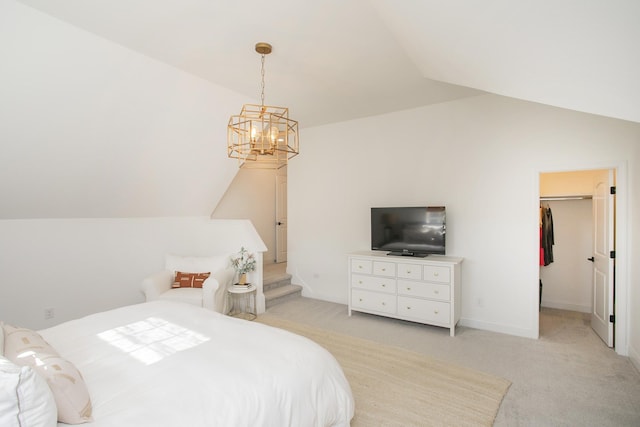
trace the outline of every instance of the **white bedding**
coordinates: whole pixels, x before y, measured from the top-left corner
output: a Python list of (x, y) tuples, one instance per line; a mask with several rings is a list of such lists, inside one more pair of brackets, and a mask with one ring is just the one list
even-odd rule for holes
[(86, 425), (124, 427), (163, 426), (348, 426), (354, 412), (354, 403), (350, 387), (340, 367), (331, 354), (310, 340), (285, 331), (260, 324), (232, 318), (191, 305), (165, 301), (156, 301), (121, 308), (89, 316), (40, 331), (41, 335), (64, 357), (73, 362), (83, 375), (91, 396), (94, 422)]

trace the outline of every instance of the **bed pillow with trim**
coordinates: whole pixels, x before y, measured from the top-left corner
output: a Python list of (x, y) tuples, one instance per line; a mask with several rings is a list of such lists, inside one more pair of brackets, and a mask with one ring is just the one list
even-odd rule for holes
[(5, 357), (19, 366), (29, 366), (45, 379), (53, 394), (56, 403), (58, 415), (58, 421), (69, 424), (78, 424), (93, 421), (92, 414), (92, 406), (88, 390), (80, 372), (71, 362), (61, 357), (37, 332), (24, 328), (19, 328), (4, 324), (3, 326), (5, 337)]
[(4, 357), (0, 356), (0, 425), (4, 427), (53, 427), (57, 425), (57, 410), (54, 397), (45, 380), (29, 366), (19, 366)]

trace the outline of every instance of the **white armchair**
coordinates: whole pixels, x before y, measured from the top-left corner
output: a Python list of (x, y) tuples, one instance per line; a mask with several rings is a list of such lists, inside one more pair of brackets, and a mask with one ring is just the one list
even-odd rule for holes
[[(165, 269), (151, 275), (143, 280), (142, 288), (147, 301), (160, 300), (169, 300), (189, 303), (222, 313), (225, 306), (226, 290), (233, 280), (235, 272), (231, 266), (229, 256), (190, 257), (167, 255), (165, 262)], [(204, 281), (201, 288), (184, 287), (172, 288), (177, 271), (185, 273), (210, 273), (209, 277)]]

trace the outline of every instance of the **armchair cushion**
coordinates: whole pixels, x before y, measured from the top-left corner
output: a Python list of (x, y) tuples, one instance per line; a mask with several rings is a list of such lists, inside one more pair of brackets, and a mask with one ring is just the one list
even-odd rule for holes
[(203, 297), (204, 297), (202, 289), (198, 288), (189, 288), (185, 287), (183, 288), (173, 288), (169, 291), (162, 294), (157, 298), (160, 300), (175, 301), (187, 303), (199, 306), (203, 306)]

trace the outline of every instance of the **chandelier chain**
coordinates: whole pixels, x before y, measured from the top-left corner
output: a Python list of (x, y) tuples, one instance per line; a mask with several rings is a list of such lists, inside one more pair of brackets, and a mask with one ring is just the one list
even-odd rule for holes
[(261, 105), (264, 106), (264, 100), (265, 80), (265, 66), (264, 68), (265, 62), (265, 54), (262, 54), (261, 57)]

